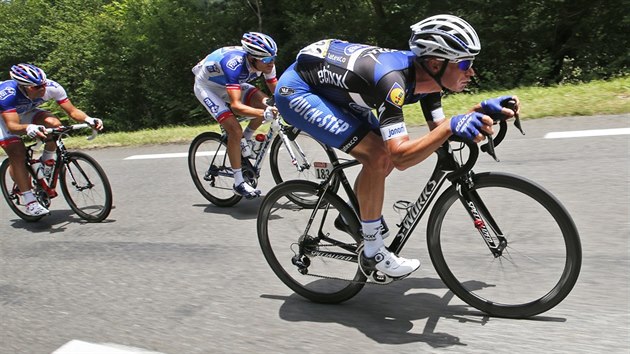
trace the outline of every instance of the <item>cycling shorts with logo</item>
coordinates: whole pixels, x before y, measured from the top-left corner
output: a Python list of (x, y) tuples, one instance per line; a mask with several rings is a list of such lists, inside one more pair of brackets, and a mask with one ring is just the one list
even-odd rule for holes
[(295, 70), (295, 63), (283, 73), (276, 86), (275, 97), (276, 105), (284, 120), (295, 127), (306, 132), (322, 143), (348, 152), (362, 140), (370, 131), (378, 130), (379, 125), (378, 121), (371, 111), (366, 109), (360, 112), (356, 112), (339, 106), (327, 98), (313, 91), (309, 85), (301, 78)]

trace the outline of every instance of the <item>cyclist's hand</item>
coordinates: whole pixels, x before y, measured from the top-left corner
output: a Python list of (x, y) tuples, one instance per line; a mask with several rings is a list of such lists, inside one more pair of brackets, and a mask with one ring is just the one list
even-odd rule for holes
[(98, 118), (93, 118), (88, 116), (88, 117), (85, 118), (85, 123), (89, 124), (90, 125), (99, 131), (103, 129), (104, 127), (102, 120)]
[(46, 138), (45, 130), (46, 128), (42, 125), (29, 124), (28, 126), (27, 124), (26, 132), (29, 137), (34, 138)]
[(276, 116), (278, 112), (276, 108), (271, 106), (267, 106), (269, 107), (266, 107), (263, 113), (263, 123), (267, 123), (272, 121)]
[(493, 120), (488, 116), (474, 111), (466, 114), (458, 115), (451, 118), (450, 124), (451, 132), (455, 135), (470, 141), (479, 142), (483, 141), (485, 137), (484, 133), (490, 136), (493, 132), (492, 128)]
[[(481, 102), (479, 106), (481, 108), (478, 111), (487, 115), (503, 115), (504, 119), (513, 117), (519, 113), (519, 100), (517, 96), (509, 96), (505, 95), (507, 96), (502, 96), (485, 100)], [(505, 102), (511, 99), (516, 102), (514, 110), (505, 107)]]

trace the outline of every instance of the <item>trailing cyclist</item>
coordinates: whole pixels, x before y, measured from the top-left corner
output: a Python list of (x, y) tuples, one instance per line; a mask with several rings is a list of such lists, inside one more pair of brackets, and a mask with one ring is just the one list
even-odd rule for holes
[[(440, 101), (440, 91), (445, 90), (460, 92), (468, 85), (475, 73), (472, 65), (481, 48), (479, 39), (474, 29), (463, 19), (450, 15), (436, 15), (411, 26), (412, 33), (409, 43), (411, 51), (402, 51), (329, 39), (314, 43), (300, 50), (296, 60), (279, 79), (275, 93), (276, 106), (286, 121), (326, 144), (340, 149), (356, 158), (363, 165), (355, 182), (364, 243), (361, 263), (364, 268), (375, 269), (392, 277), (404, 277), (419, 268), (420, 261), (396, 256), (385, 247), (383, 239), (386, 228), (382, 215), (385, 179), (394, 168), (404, 170), (425, 160), (453, 134), (478, 143), (486, 138), (483, 133), (492, 134), (492, 119), (484, 114), (501, 112), (510, 118), (517, 113), (498, 104), (507, 96), (487, 100), (475, 106), (471, 112), (444, 119)], [(422, 101), (431, 132), (421, 137), (410, 140), (404, 121), (402, 105)], [(334, 224), (342, 229), (344, 223), (338, 219)]]
[[(68, 116), (77, 121), (87, 123), (99, 130), (103, 130), (103, 124), (101, 119), (91, 117), (73, 105), (67, 96), (65, 89), (57, 82), (47, 78), (43, 70), (34, 65), (22, 63), (11, 66), (10, 73), (11, 80), (0, 82), (0, 111), (3, 118), (0, 122), (0, 144), (7, 154), (11, 164), (11, 176), (17, 184), (26, 207), (26, 213), (32, 216), (46, 215), (50, 212), (39, 203), (33, 194), (31, 182), (25, 163), (25, 146), (19, 135), (26, 134), (32, 138), (46, 138), (45, 128), (57, 127), (61, 126), (61, 122), (53, 113), (37, 107), (49, 100), (55, 100)], [(54, 141), (49, 141), (45, 143), (44, 151), (40, 158), (44, 167), (44, 175), (52, 172), (56, 157), (56, 146)]]
[[(251, 149), (250, 142), (255, 131), (263, 122), (271, 121), (277, 113), (276, 109), (265, 104), (268, 96), (249, 83), (263, 75), (270, 92), (274, 92), (277, 83), (275, 63), (277, 52), (277, 46), (273, 39), (265, 34), (254, 32), (249, 32), (244, 34), (241, 40), (242, 46), (231, 46), (220, 48), (211, 53), (198, 63), (192, 70), (195, 75), (194, 91), (197, 98), (212, 116), (225, 130), (228, 136), (227, 146), (228, 156), (234, 172), (233, 192), (249, 199), (260, 196), (261, 191), (252, 187), (244, 180), (241, 168), (241, 156), (251, 156)], [(253, 117), (244, 131), (234, 115)]]

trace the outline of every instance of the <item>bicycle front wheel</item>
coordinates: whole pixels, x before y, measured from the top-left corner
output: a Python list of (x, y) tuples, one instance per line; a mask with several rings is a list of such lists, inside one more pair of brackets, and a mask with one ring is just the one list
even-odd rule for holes
[[(357, 250), (361, 240), (359, 235), (360, 225), (355, 215), (345, 202), (335, 195), (326, 192), (317, 208), (306, 208), (295, 203), (290, 196), (298, 194), (317, 199), (318, 185), (307, 181), (287, 181), (271, 189), (265, 197), (259, 210), (257, 227), (259, 242), (266, 260), (280, 280), (295, 292), (314, 302), (327, 303), (338, 303), (352, 298), (363, 288), (366, 278), (359, 268), (357, 261)], [(338, 230), (334, 227), (334, 220), (341, 214), (355, 232), (351, 235)]]
[(39, 220), (44, 216), (33, 216), (26, 214), (17, 186), (10, 175), (9, 170), (10, 164), (9, 159), (5, 159), (0, 166), (0, 188), (2, 191), (3, 196), (11, 210), (22, 219), (29, 222), (34, 222)]
[[(484, 173), (474, 176), (474, 186), (469, 193), (464, 193), (461, 204), (458, 189), (451, 187), (445, 191), (436, 202), (428, 222), (427, 239), (430, 255), (435, 268), (441, 278), (453, 293), (470, 305), (493, 316), (513, 318), (524, 318), (536, 315), (553, 308), (567, 296), (576, 283), (581, 267), (581, 245), (577, 229), (571, 217), (559, 201), (543, 188), (521, 177), (498, 173)], [(494, 256), (483, 238), (492, 238), (496, 243), (499, 234), (505, 238), (507, 245), (500, 255)], [(484, 222), (473, 223), (471, 215), (477, 211)], [(477, 228), (486, 225), (489, 234), (481, 235)], [(470, 194), (479, 198), (469, 199)]]
[(198, 190), (207, 200), (216, 205), (222, 207), (229, 207), (234, 205), (240, 201), (242, 197), (234, 194), (233, 189), (234, 180), (233, 175), (233, 171), (228, 156), (226, 143), (222, 138), (220, 134), (213, 132), (204, 132), (196, 137), (190, 145), (188, 156), (188, 165), (190, 174), (195, 185)]
[[(336, 157), (326, 150), (325, 146), (306, 133), (301, 131), (293, 140), (287, 138), (289, 146), (287, 147), (279, 133), (275, 138), (271, 145), (270, 152), (270, 166), (272, 175), (276, 184), (291, 180), (301, 180), (317, 182), (323, 180), (328, 175), (318, 175), (318, 171), (314, 168), (316, 163), (327, 163), (332, 164)], [(304, 206), (312, 205), (316, 200), (311, 198), (307, 195), (294, 194), (286, 196), (297, 204)], [(331, 193), (336, 193), (339, 186), (338, 180), (335, 180), (330, 188)], [(289, 147), (296, 158), (292, 159), (288, 149)]]
[(111, 212), (113, 200), (111, 187), (108, 179), (104, 171), (98, 163), (90, 156), (81, 152), (68, 152), (68, 159), (60, 169), (59, 175), (61, 190), (64, 197), (72, 210), (80, 217), (89, 222), (100, 222), (106, 219)]

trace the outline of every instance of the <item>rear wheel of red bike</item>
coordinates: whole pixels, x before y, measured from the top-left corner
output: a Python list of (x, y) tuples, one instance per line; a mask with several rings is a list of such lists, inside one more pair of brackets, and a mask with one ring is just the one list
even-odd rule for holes
[(0, 166), (0, 188), (2, 191), (3, 196), (12, 211), (23, 220), (30, 222), (34, 222), (39, 220), (44, 216), (33, 216), (26, 214), (24, 205), (19, 194), (19, 190), (10, 175), (9, 170), (9, 160), (5, 159)]

